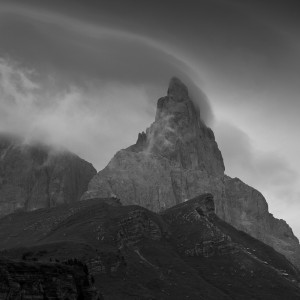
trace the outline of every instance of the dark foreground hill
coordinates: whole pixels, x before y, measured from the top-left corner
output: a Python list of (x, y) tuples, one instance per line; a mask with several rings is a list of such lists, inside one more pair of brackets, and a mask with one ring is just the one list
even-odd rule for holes
[(93, 285), (83, 265), (76, 264), (71, 266), (55, 263), (19, 262), (0, 259), (0, 299), (12, 300), (35, 299), (64, 299), (75, 300), (80, 299), (95, 300), (99, 300), (103, 299), (101, 295)]
[(115, 199), (98, 199), (83, 201), (68, 205), (63, 205), (58, 208), (42, 209), (27, 213), (21, 212), (9, 215), (0, 220), (0, 239), (1, 257), (15, 261), (22, 261), (28, 264), (46, 264), (53, 267), (57, 264), (64, 266), (66, 262), (79, 261), (88, 266), (89, 280), (94, 283), (104, 299), (203, 299), (207, 300), (236, 299), (273, 299), (300, 299), (300, 274), (287, 259), (270, 247), (225, 223), (216, 216), (213, 198), (210, 194), (205, 194), (157, 214), (137, 205), (123, 206)]

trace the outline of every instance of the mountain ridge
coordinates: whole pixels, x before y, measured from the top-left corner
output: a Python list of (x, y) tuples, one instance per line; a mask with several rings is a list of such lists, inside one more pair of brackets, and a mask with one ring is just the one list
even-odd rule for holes
[(88, 191), (82, 196), (82, 200), (91, 198), (117, 196), (125, 204), (137, 204), (154, 211), (160, 211), (206, 192), (212, 193), (216, 200), (216, 212), (219, 217), (239, 229), (268, 244), (287, 257), (300, 268), (300, 247), (299, 242), (288, 225), (269, 214), (266, 200), (258, 191), (239, 180), (233, 179), (226, 175), (222, 155), (215, 140), (214, 132), (202, 122), (200, 115), (200, 111), (195, 104), (189, 97), (187, 87), (177, 78), (172, 78), (166, 96), (158, 99), (155, 120), (145, 132), (139, 133), (138, 138), (135, 144), (117, 152), (105, 168), (92, 178), (88, 186)]
[(58, 264), (64, 265), (70, 260), (78, 260), (87, 265), (89, 276), (93, 276), (94, 286), (102, 295), (104, 299), (182, 299), (186, 298), (211, 300), (256, 299), (276, 300), (287, 299), (295, 300), (300, 298), (300, 273), (286, 258), (267, 245), (234, 228), (216, 216), (214, 200), (211, 194), (204, 194), (170, 208), (158, 214), (136, 205), (122, 206), (116, 198), (87, 200), (45, 209), (41, 209), (30, 212), (17, 212), (0, 219), (0, 254), (2, 258), (33, 264), (48, 264), (51, 270)]

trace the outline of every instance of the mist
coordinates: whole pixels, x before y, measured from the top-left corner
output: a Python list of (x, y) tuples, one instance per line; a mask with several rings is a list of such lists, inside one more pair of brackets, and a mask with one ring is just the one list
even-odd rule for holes
[[(290, 0), (281, 3), (254, 1), (250, 3), (234, 1), (202, 1), (178, 2), (165, 1), (154, 4), (145, 1), (129, 3), (106, 1), (89, 6), (78, 1), (29, 1), (3, 0), (0, 5), (0, 33), (1, 37), (0, 54), (0, 131), (20, 135), (27, 141), (37, 140), (53, 145), (62, 145), (92, 163), (98, 170), (102, 169), (119, 149), (127, 147), (135, 142), (140, 131), (144, 131), (154, 121), (157, 98), (166, 95), (169, 79), (174, 76), (180, 78), (188, 87), (191, 98), (198, 103), (202, 120), (213, 128), (224, 157), (227, 174), (238, 177), (262, 191), (275, 215), (286, 218), (300, 232), (299, 223), (295, 211), (299, 211), (299, 196), (297, 184), (299, 175), (299, 143), (296, 132), (299, 127), (299, 20), (296, 7)], [(223, 127), (218, 122), (223, 119), (232, 125)]]
[[(98, 170), (103, 169), (115, 152), (134, 143), (139, 132), (145, 130), (154, 119), (157, 99), (167, 94), (168, 82), (172, 76), (180, 77), (189, 88), (193, 99), (200, 109), (202, 119), (208, 123), (212, 122), (213, 116), (209, 102), (202, 94), (199, 84), (199, 77), (187, 60), (162, 43), (158, 43), (146, 37), (120, 30), (111, 29), (99, 24), (92, 24), (51, 12), (35, 9), (29, 9), (23, 6), (5, 5), (0, 10), (2, 15), (0, 31), (3, 35), (2, 59), (0, 57), (0, 131), (23, 137), (26, 142), (38, 141), (57, 147), (64, 147), (93, 163)], [(13, 38), (13, 36), (26, 36), (26, 41)], [(4, 34), (5, 28), (10, 28), (11, 35)], [(14, 58), (9, 54), (14, 50)], [(60, 35), (55, 34), (60, 30)]]
[(269, 206), (270, 212), (284, 219), (289, 219), (294, 221), (293, 229), (297, 235), (300, 231), (300, 227), (297, 222), (298, 214), (288, 208), (292, 205), (297, 205), (300, 196), (299, 181), (300, 178), (297, 170), (286, 158), (282, 156), (276, 151), (270, 151), (263, 149), (259, 149), (255, 144), (255, 139), (250, 136), (244, 131), (228, 121), (218, 120), (215, 123), (214, 128), (216, 135), (216, 139), (222, 153), (225, 165), (225, 173), (232, 177), (238, 177), (247, 184), (262, 192), (263, 190), (263, 195), (266, 199)]
[[(93, 163), (98, 170), (104, 168), (114, 153), (120, 149), (134, 143), (139, 132), (147, 128), (154, 118), (156, 106), (156, 99), (152, 96), (156, 92), (152, 92), (156, 87), (154, 82), (150, 82), (140, 85), (133, 83), (95, 79), (88, 82), (84, 81), (79, 85), (72, 83), (63, 85), (57, 82), (53, 75), (38, 77), (38, 71), (24, 67), (19, 63), (8, 59), (0, 58), (0, 131), (6, 133), (21, 136), (25, 143), (40, 142), (57, 147), (64, 147)], [(164, 90), (158, 86), (156, 93), (166, 94), (167, 82)], [(210, 112), (208, 103), (204, 103), (204, 111)]]

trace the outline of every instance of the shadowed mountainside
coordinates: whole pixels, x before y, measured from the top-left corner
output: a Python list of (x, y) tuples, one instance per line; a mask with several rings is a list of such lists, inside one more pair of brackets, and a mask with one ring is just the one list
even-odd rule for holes
[(0, 238), (1, 256), (11, 260), (22, 260), (29, 264), (34, 262), (52, 264), (66, 262), (71, 259), (78, 259), (88, 266), (89, 273), (104, 299), (203, 299), (207, 300), (236, 299), (300, 299), (300, 272), (282, 255), (263, 243), (236, 229), (218, 218), (216, 214), (212, 195), (205, 194), (166, 210), (160, 214), (155, 213), (136, 205), (122, 206), (117, 199), (98, 199), (82, 201), (49, 209), (42, 209), (30, 212), (18, 212), (0, 219)]

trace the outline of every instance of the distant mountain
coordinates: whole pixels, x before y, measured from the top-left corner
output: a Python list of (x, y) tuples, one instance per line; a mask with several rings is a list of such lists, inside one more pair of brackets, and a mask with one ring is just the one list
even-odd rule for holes
[[(263, 243), (234, 228), (217, 217), (212, 195), (205, 194), (165, 210), (158, 214), (136, 205), (122, 206), (117, 199), (98, 199), (81, 201), (48, 209), (42, 209), (30, 212), (17, 212), (0, 219), (0, 243), (1, 253), (0, 270), (7, 270), (9, 266), (2, 262), (9, 260), (12, 264), (9, 271), (13, 278), (20, 278), (17, 270), (23, 261), (22, 269), (25, 275), (29, 272), (26, 282), (30, 282), (32, 286), (46, 285), (44, 278), (61, 268), (60, 286), (63, 290), (71, 278), (63, 274), (68, 274), (68, 261), (79, 261), (88, 266), (89, 289), (94, 282), (93, 292), (96, 296), (96, 287), (104, 299), (181, 299), (225, 300), (236, 299), (251, 300), (255, 299), (274, 300), (288, 299), (293, 300), (300, 299), (300, 275), (298, 270), (282, 255)], [(39, 270), (43, 267), (47, 275), (37, 275), (34, 279), (30, 272), (26, 271), (27, 265), (35, 267)], [(53, 287), (59, 287), (53, 275)], [(21, 286), (14, 285), (16, 291)], [(0, 283), (0, 296), (3, 288)], [(72, 284), (69, 291), (74, 291)]]
[(37, 143), (31, 144), (25, 144), (21, 139), (7, 135), (1, 134), (0, 137), (0, 216), (6, 215), (19, 209), (28, 211), (36, 209), (56, 206), (60, 204), (73, 202), (79, 200), (83, 193), (86, 191), (89, 180), (97, 173), (92, 165), (75, 155), (65, 150), (57, 150), (49, 146)]
[(88, 191), (83, 195), (82, 199), (116, 196), (125, 204), (137, 204), (157, 212), (176, 205), (203, 193), (212, 193), (216, 200), (216, 212), (219, 217), (239, 229), (264, 242), (286, 256), (292, 262), (300, 268), (300, 249), (299, 242), (285, 221), (276, 219), (268, 211), (268, 205), (261, 193), (236, 178), (231, 178), (224, 174), (225, 169), (221, 153), (216, 143), (213, 131), (205, 125), (201, 119), (198, 107), (189, 97), (187, 88), (178, 78), (172, 78), (166, 96), (158, 100), (155, 121), (146, 131), (139, 134), (136, 144), (118, 152), (104, 169), (97, 174), (89, 183)]

